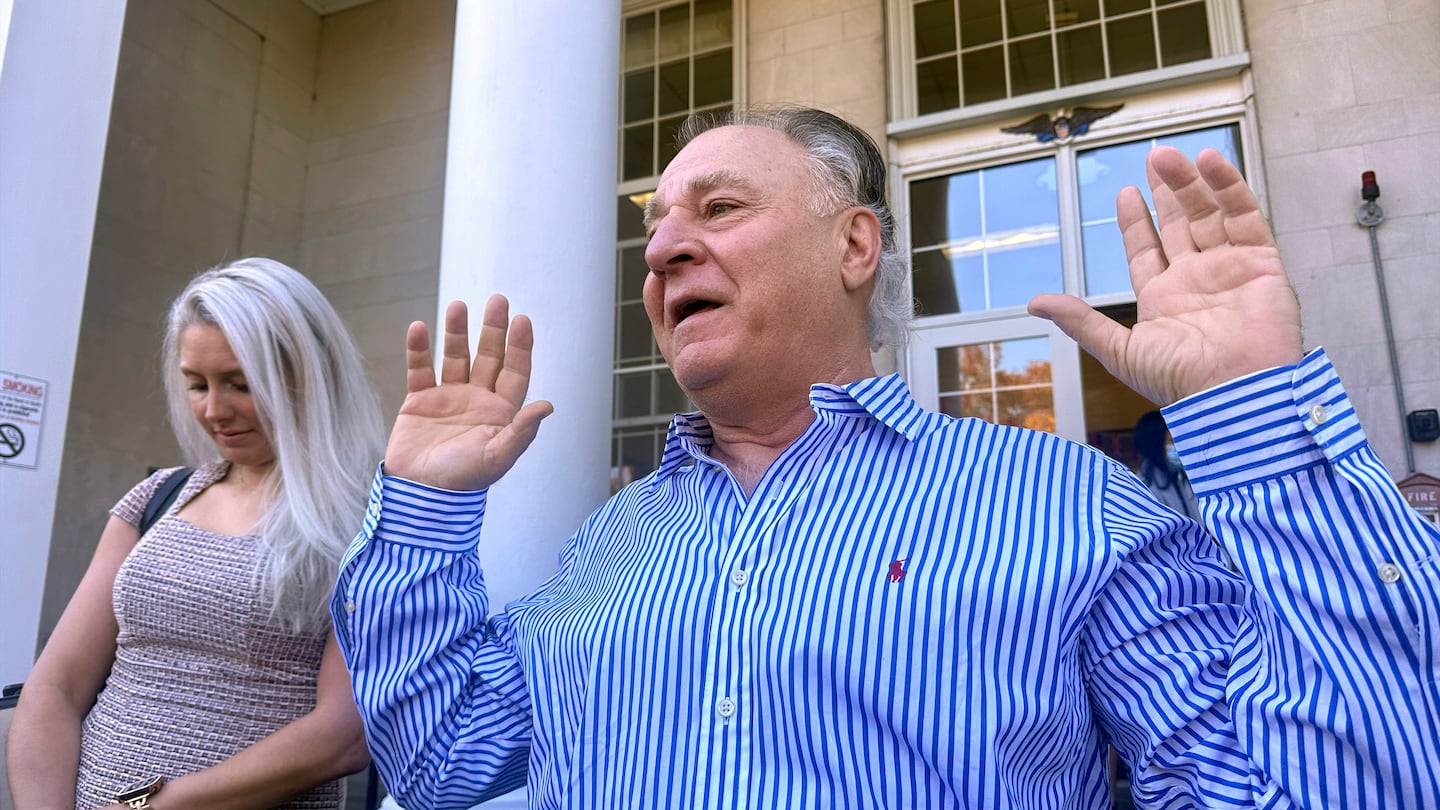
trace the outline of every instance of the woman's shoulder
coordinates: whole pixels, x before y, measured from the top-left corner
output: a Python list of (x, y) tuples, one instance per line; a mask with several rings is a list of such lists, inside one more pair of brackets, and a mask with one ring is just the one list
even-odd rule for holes
[[(111, 514), (134, 526), (138, 526), (151, 499), (164, 483), (185, 467), (166, 467), (155, 471), (134, 486), (111, 510)], [(220, 479), (228, 468), (228, 463), (220, 461), (202, 465), (193, 472), (177, 499), (177, 503), (182, 503), (204, 487)]]

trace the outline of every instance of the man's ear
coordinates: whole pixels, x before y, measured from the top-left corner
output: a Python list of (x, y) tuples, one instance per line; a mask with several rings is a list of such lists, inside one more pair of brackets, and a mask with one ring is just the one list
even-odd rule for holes
[(872, 279), (882, 251), (882, 240), (880, 224), (874, 212), (863, 206), (856, 206), (847, 210), (841, 222), (841, 236), (844, 241), (841, 267), (842, 281), (847, 291), (856, 291), (866, 286)]

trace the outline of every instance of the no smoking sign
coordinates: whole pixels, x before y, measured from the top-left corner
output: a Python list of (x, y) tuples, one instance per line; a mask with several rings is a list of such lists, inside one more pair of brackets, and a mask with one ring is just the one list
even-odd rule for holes
[(35, 469), (37, 465), (40, 433), (43, 422), (44, 407), (48, 386), (46, 381), (0, 370), (0, 465), (22, 467)]

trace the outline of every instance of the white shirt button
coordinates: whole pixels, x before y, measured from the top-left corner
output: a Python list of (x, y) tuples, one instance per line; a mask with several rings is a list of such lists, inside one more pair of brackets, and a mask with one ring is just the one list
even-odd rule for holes
[(1381, 581), (1387, 584), (1391, 584), (1396, 582), (1401, 578), (1402, 574), (1401, 569), (1397, 566), (1387, 562), (1379, 567), (1377, 572)]
[(730, 697), (723, 697), (716, 703), (716, 711), (719, 716), (725, 719), (729, 719), (734, 716), (736, 709), (736, 704)]
[(356, 611), (356, 603), (352, 600), (347, 600), (344, 605), (346, 612), (352, 614)]
[(737, 568), (730, 574), (730, 582), (736, 588), (742, 588), (748, 583), (749, 575), (747, 571), (743, 569)]
[(1311, 407), (1309, 411), (1309, 415), (1316, 425), (1323, 425), (1328, 418), (1328, 414), (1326, 408), (1322, 405), (1317, 404)]

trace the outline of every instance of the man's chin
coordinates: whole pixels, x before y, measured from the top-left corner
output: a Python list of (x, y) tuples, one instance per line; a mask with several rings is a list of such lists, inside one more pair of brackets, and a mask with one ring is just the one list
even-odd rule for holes
[(693, 345), (682, 348), (669, 362), (671, 371), (678, 385), (693, 401), (700, 394), (722, 382), (728, 370), (728, 365), (702, 347)]

